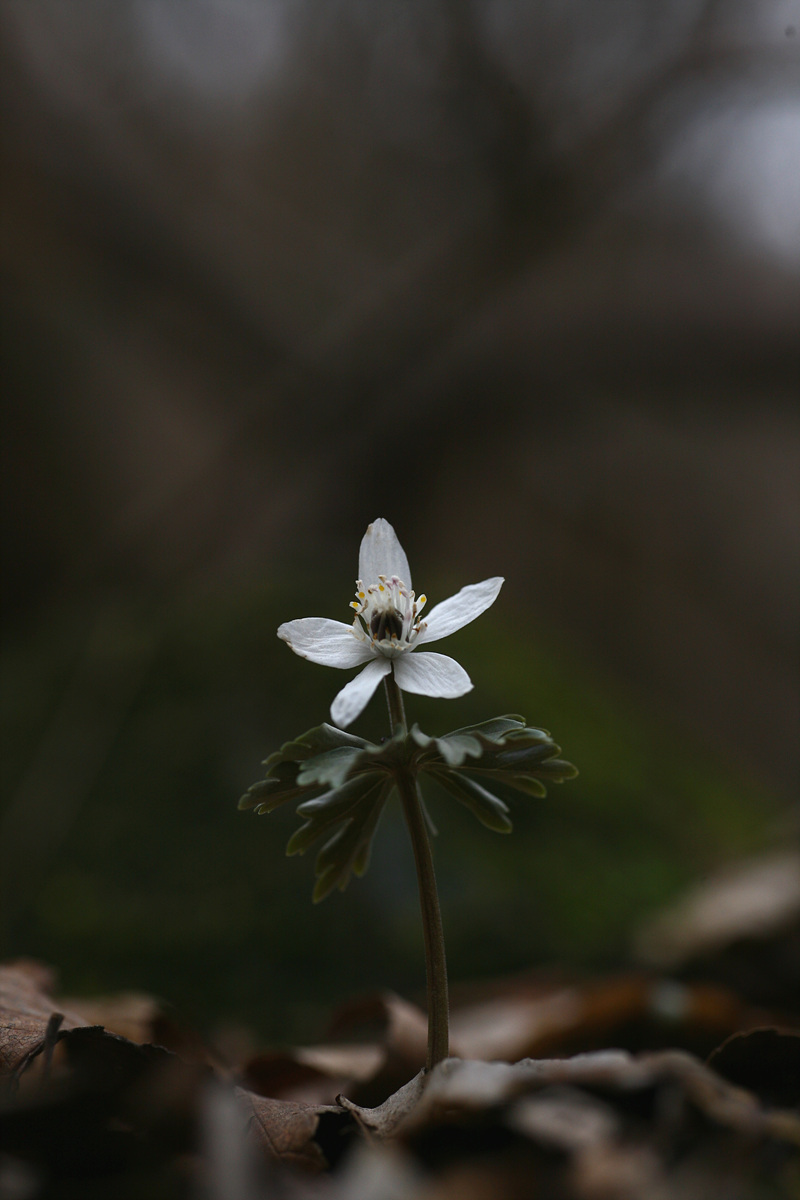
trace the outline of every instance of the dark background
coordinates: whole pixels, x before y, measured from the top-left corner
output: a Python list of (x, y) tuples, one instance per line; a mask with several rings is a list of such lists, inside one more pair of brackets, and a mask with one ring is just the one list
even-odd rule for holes
[[(800, 3), (440, 0), (323, 3), (258, 0), (0, 0), (3, 132), (4, 472), (4, 805), (0, 818), (4, 952), (55, 962), (68, 990), (153, 990), (206, 1029), (241, 1020), (274, 1040), (314, 1036), (338, 1000), (373, 986), (419, 995), (423, 972), (413, 867), (399, 819), (383, 822), (369, 876), (312, 909), (312, 862), (282, 857), (294, 817), (236, 814), (236, 800), (280, 741), (323, 719), (344, 675), (299, 661), (274, 636), (279, 622), (308, 614), (347, 619), (361, 535), (377, 515), (393, 522), (430, 603), (493, 573), (508, 579), (495, 607), (447, 645), (477, 685), (462, 701), (411, 701), (410, 716), (433, 733), (509, 710), (550, 729), (582, 774), (541, 801), (516, 801), (514, 835), (501, 839), (436, 797), (437, 859), (454, 980), (556, 964), (594, 969), (626, 961), (631, 933), (643, 917), (719, 864), (796, 836), (800, 313)], [(378, 697), (355, 729), (379, 738), (385, 719)]]

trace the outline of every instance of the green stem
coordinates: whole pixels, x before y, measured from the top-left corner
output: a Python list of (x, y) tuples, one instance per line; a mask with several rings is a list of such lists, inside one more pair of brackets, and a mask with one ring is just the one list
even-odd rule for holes
[[(414, 852), (418, 883), (426, 959), (428, 1026), (427, 1070), (431, 1068), (449, 1055), (449, 1007), (447, 974), (443, 931), (431, 847), (415, 774), (403, 766), (397, 771), (396, 780)], [(393, 673), (384, 678), (393, 734), (401, 727), (406, 728), (402, 696)]]
[(401, 727), (406, 730), (406, 719), (402, 694), (397, 684), (393, 671), (384, 679), (392, 736), (396, 734)]

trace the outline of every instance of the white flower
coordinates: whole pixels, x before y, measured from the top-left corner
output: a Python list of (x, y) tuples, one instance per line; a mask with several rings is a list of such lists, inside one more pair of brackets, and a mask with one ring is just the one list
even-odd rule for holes
[(424, 622), (419, 618), (427, 597), (415, 598), (407, 559), (392, 526), (382, 517), (369, 526), (360, 546), (356, 601), (350, 603), (357, 613), (352, 626), (331, 619), (314, 617), (295, 620), (282, 624), (277, 633), (297, 655), (316, 663), (345, 669), (367, 664), (336, 696), (331, 707), (332, 721), (342, 729), (352, 723), (364, 708), (384, 676), (393, 670), (398, 687), (407, 692), (437, 697), (453, 698), (463, 695), (474, 686), (466, 672), (454, 659), (437, 653), (414, 653), (421, 645), (446, 637), (474, 620), (494, 602), (504, 581), (501, 576), (468, 586), (433, 608)]

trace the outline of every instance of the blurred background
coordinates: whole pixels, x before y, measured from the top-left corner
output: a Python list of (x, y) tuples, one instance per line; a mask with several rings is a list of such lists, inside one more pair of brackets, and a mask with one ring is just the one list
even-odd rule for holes
[[(549, 729), (582, 774), (541, 801), (514, 800), (515, 833), (502, 839), (435, 797), (436, 849), (452, 977), (456, 983), (545, 967), (597, 970), (627, 962), (639, 922), (719, 866), (797, 838), (797, 621), (800, 586), (800, 1), (591, 0), (192, 0), (0, 0), (4, 164), (3, 807), (0, 819), (3, 954), (45, 958), (73, 993), (135, 989), (156, 993), (203, 1029), (240, 1021), (275, 1042), (313, 1037), (344, 997), (382, 987), (419, 999), (425, 985), (413, 863), (398, 815), (385, 817), (368, 876), (312, 908), (313, 862), (282, 854), (297, 818), (236, 813), (236, 801), (280, 742), (323, 720), (344, 675), (297, 660), (274, 635), (280, 621), (313, 614), (348, 620), (362, 532), (377, 515), (393, 522), (430, 603), (493, 573), (507, 576), (498, 604), (448, 645), (477, 685), (458, 702), (410, 700), (409, 715), (431, 734), (508, 711)], [(386, 719), (378, 697), (354, 730), (380, 738)]]

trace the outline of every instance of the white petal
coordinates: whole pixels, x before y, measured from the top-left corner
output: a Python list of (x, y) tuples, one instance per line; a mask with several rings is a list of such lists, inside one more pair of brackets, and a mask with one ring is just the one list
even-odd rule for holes
[(277, 631), (278, 635), (299, 656), (319, 664), (341, 668), (351, 668), (372, 659), (372, 653), (366, 644), (355, 637), (351, 626), (334, 620), (313, 617), (290, 621), (281, 625)]
[(391, 671), (391, 661), (383, 656), (373, 660), (337, 694), (331, 706), (331, 717), (335, 725), (343, 729), (353, 722), (367, 704), (383, 677)]
[(436, 653), (411, 653), (394, 660), (395, 676), (398, 686), (403, 690), (411, 693), (437, 697), (454, 698), (462, 695), (472, 689), (473, 685), (466, 671), (452, 658)]
[(380, 574), (387, 577), (396, 576), (410, 589), (412, 585), (410, 570), (407, 558), (391, 524), (383, 518), (379, 518), (369, 525), (361, 543), (359, 555), (359, 578), (367, 587), (378, 580)]
[(503, 577), (494, 577), (475, 584), (466, 586), (453, 596), (435, 606), (427, 616), (426, 625), (417, 639), (417, 644), (438, 640), (451, 634), (474, 620), (494, 602), (504, 581)]

